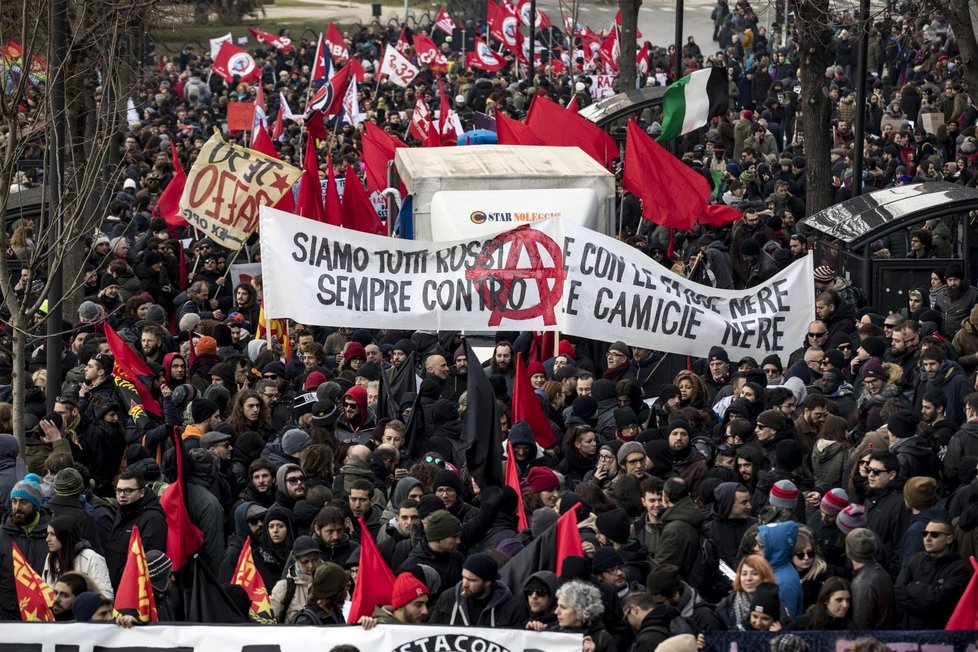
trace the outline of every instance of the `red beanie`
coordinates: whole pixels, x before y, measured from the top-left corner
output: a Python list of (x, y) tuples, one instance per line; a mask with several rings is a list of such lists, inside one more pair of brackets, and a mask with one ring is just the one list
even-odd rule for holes
[(358, 342), (350, 342), (345, 351), (343, 358), (345, 363), (349, 363), (349, 361), (355, 358), (366, 358), (365, 349), (363, 345)]
[(312, 371), (307, 377), (304, 383), (303, 388), (304, 391), (314, 390), (318, 388), (320, 384), (325, 383), (327, 379), (321, 371)]
[(401, 608), (421, 596), (429, 594), (428, 588), (413, 575), (409, 572), (404, 572), (397, 577), (394, 583), (392, 591), (391, 607), (392, 611)]
[(546, 375), (546, 371), (544, 366), (542, 362), (537, 361), (533, 361), (528, 365), (527, 369), (527, 373), (528, 377), (532, 378), (532, 376), (539, 373)]
[(210, 336), (204, 336), (197, 340), (195, 351), (197, 355), (209, 354), (214, 355), (217, 353), (217, 344), (215, 339)]
[(560, 481), (556, 474), (550, 469), (546, 467), (532, 467), (526, 478), (526, 482), (529, 488), (530, 493), (538, 493), (542, 491), (555, 489), (560, 486)]
[(575, 350), (574, 345), (567, 340), (561, 339), (558, 345), (558, 350), (559, 354), (564, 355), (568, 357), (573, 359), (575, 356)]

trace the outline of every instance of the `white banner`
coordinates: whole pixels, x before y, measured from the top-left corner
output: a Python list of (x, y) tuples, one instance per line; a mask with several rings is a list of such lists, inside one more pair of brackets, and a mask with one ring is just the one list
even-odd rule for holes
[(796, 262), (764, 284), (744, 291), (718, 290), (692, 282), (667, 270), (630, 246), (566, 220), (549, 219), (466, 240), (447, 242), (397, 240), (350, 231), (293, 216), (263, 206), (261, 220), (265, 309), (268, 317), (287, 317), (306, 324), (389, 329), (393, 323), (404, 330), (557, 330), (572, 335), (701, 357), (717, 344), (725, 348), (731, 359), (778, 354), (785, 362), (814, 316), (813, 269), (810, 257)]
[(232, 288), (237, 288), (237, 286), (243, 282), (250, 282), (253, 278), (261, 273), (261, 263), (241, 263), (230, 266), (230, 275), (232, 283)]
[(209, 39), (210, 45), (210, 55), (212, 60), (216, 58), (217, 54), (220, 50), (222, 43), (226, 42), (233, 43), (233, 38), (230, 32), (222, 36)]
[(381, 76), (387, 75), (390, 81), (402, 88), (407, 86), (419, 73), (419, 69), (415, 66), (395, 48), (388, 44), (385, 51), (379, 74)]
[(571, 652), (581, 652), (582, 635), (537, 632), (526, 630), (437, 626), (379, 625), (368, 632), (358, 626), (336, 627), (315, 627), (260, 625), (245, 626), (169, 625), (150, 625), (123, 629), (113, 624), (89, 623), (3, 623), (4, 645), (44, 652), (59, 650), (74, 652), (119, 652), (143, 649), (158, 652), (169, 650), (176, 652), (308, 652), (311, 648), (325, 652), (339, 643), (352, 645), (361, 650), (375, 652)]

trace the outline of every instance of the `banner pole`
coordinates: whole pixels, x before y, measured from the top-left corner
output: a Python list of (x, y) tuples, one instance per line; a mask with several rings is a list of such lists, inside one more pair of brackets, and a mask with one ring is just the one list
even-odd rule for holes
[(553, 357), (556, 357), (559, 353), (560, 331), (556, 330), (553, 334), (554, 335), (553, 340)]

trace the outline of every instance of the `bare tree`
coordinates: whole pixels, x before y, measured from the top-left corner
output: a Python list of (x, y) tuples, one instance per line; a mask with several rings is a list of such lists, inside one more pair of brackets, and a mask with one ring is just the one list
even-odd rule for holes
[(962, 65), (964, 69), (963, 81), (966, 90), (974, 102), (978, 100), (978, 38), (975, 33), (978, 28), (978, 7), (973, 0), (931, 0), (932, 4), (940, 11), (947, 16), (948, 22), (959, 49)]
[(638, 14), (643, 0), (619, 0), (618, 4), (621, 11), (622, 19), (619, 35), (620, 57), (620, 66), (619, 91), (634, 89), (637, 75), (636, 64), (637, 42), (636, 38)]
[[(8, 68), (9, 91), (0, 97), (0, 215), (20, 201), (12, 188), (17, 180), (18, 163), (29, 152), (43, 152), (43, 166), (49, 178), (63, 168), (58, 187), (59, 202), (53, 203), (45, 187), (41, 192), (42, 215), (32, 224), (25, 224), (13, 242), (7, 229), (0, 230), (0, 287), (5, 310), (5, 322), (12, 333), (12, 382), (14, 434), (23, 441), (28, 346), (41, 344), (46, 325), (41, 309), (45, 302), (49, 310), (71, 298), (84, 282), (82, 263), (85, 236), (93, 234), (100, 221), (99, 193), (118, 182), (118, 173), (111, 163), (119, 158), (115, 147), (125, 126), (127, 99), (134, 96), (140, 79), (143, 31), (152, 17), (153, 0), (66, 0), (67, 26), (63, 66), (55, 66), (52, 49), (53, 3), (5, 2), (0, 13), (0, 34), (22, 46), (19, 67)], [(60, 75), (64, 81), (64, 109), (56, 112), (49, 83)], [(64, 278), (62, 293), (52, 294), (52, 284), (59, 273)], [(51, 378), (48, 385), (57, 392), (61, 378)], [(30, 235), (29, 243), (23, 247), (20, 236)]]

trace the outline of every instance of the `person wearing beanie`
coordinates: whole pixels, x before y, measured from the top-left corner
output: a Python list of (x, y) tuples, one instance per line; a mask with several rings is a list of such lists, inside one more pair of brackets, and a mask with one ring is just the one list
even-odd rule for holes
[(416, 625), (425, 624), (428, 619), (429, 588), (411, 573), (405, 572), (398, 575), (393, 584), (391, 602), (389, 607), (378, 605), (371, 617), (364, 616), (357, 622), (366, 629), (370, 629), (377, 624), (403, 624)]
[(799, 492), (797, 487), (791, 480), (780, 480), (774, 484), (769, 493), (769, 504), (778, 509), (785, 509), (792, 510), (796, 509)]
[(914, 476), (924, 476), (937, 477), (939, 472), (937, 459), (933, 450), (927, 441), (917, 434), (920, 419), (918, 411), (902, 410), (893, 413), (887, 421), (887, 427), (890, 451), (896, 455), (899, 463), (898, 477), (905, 481)]
[(76, 622), (82, 623), (97, 622), (108, 622), (110, 623), (114, 621), (112, 610), (112, 600), (97, 593), (92, 591), (87, 591), (77, 595), (72, 604), (72, 610)]
[[(78, 526), (81, 538), (87, 540), (94, 546), (98, 546), (99, 542), (94, 519), (85, 511), (85, 507), (80, 498), (86, 489), (82, 476), (76, 469), (70, 467), (60, 470), (54, 477), (54, 489), (55, 495), (48, 500), (47, 507), (53, 517), (66, 517), (72, 519)], [(96, 547), (96, 552), (100, 551)]]
[(843, 534), (847, 534), (855, 529), (867, 527), (866, 509), (863, 505), (852, 503), (841, 511), (836, 518), (836, 524), (838, 528)]
[(902, 567), (894, 585), (894, 594), (898, 611), (903, 611), (903, 618), (896, 623), (897, 628), (905, 630), (943, 630), (959, 602), (973, 575), (971, 564), (961, 557), (957, 549), (958, 544), (955, 529), (946, 519), (933, 519), (927, 523), (924, 534), (924, 551), (912, 556), (906, 565)]
[[(4, 507), (9, 508), (0, 533), (0, 563), (12, 563), (8, 556), (5, 560), (2, 556), (10, 554), (12, 542), (17, 544), (27, 561), (38, 574), (42, 573), (48, 553), (48, 548), (46, 543), (47, 527), (50, 520), (50, 513), (42, 508), (43, 500), (40, 476), (29, 472), (23, 479), (16, 483), (10, 491), (10, 503)], [(8, 608), (4, 605), (0, 610)], [(10, 591), (14, 590), (11, 584)]]
[(540, 506), (555, 508), (560, 498), (560, 480), (555, 472), (548, 467), (536, 466), (531, 468), (527, 474), (525, 481), (527, 497), (527, 503), (531, 512)]
[(641, 443), (634, 441), (630, 441), (623, 444), (619, 449), (617, 455), (618, 468), (626, 474), (641, 478), (645, 477), (646, 471), (646, 461), (647, 457), (644, 448)]
[(172, 568), (172, 560), (162, 551), (151, 549), (145, 551), (147, 569), (157, 608), (158, 617), (160, 622), (171, 622), (176, 621), (178, 617), (176, 612), (174, 596), (178, 590)]
[(290, 622), (304, 607), (309, 601), (313, 577), (316, 569), (322, 564), (320, 545), (314, 536), (304, 535), (295, 538), (292, 544), (291, 555), (291, 565), (286, 569), (284, 578), (276, 581), (270, 593), (270, 600), (273, 612), (278, 623)]
[(326, 562), (314, 570), (308, 601), (303, 609), (289, 623), (297, 625), (313, 625), (317, 626), (332, 625), (345, 625), (342, 608), (347, 596), (347, 590), (349, 582), (349, 574), (340, 565), (330, 562)]
[(840, 488), (833, 488), (826, 492), (820, 502), (820, 509), (823, 521), (829, 520), (833, 523), (838, 514), (847, 507), (850, 503), (848, 495), (844, 489)]
[[(431, 566), (438, 574), (440, 581), (440, 590), (451, 593), (462, 578), (462, 571), (464, 556), (458, 549), (461, 541), (462, 525), (458, 519), (446, 510), (440, 509), (429, 514), (424, 524), (424, 536), (417, 539), (408, 555), (395, 571), (400, 573), (409, 570), (419, 564)], [(436, 599), (440, 595), (440, 591), (432, 591), (432, 597)]]
[(909, 524), (911, 514), (905, 503), (903, 492), (904, 480), (898, 477), (899, 463), (898, 457), (888, 450), (873, 450), (869, 457), (866, 480), (868, 488), (865, 495), (866, 512), (865, 517), (868, 528), (874, 532), (880, 545), (879, 559), (888, 572), (895, 577), (900, 569), (900, 549), (904, 534)]
[(798, 524), (793, 521), (761, 525), (758, 530), (758, 541), (762, 544), (764, 557), (770, 563), (776, 577), (780, 598), (792, 619), (803, 613), (803, 589), (799, 575), (791, 561), (793, 556), (798, 535)]
[(521, 601), (515, 598), (508, 587), (499, 580), (498, 564), (494, 558), (484, 552), (468, 555), (464, 562), (460, 580), (455, 586), (441, 594), (432, 610), (428, 623), (433, 624), (480, 627), (519, 627), (526, 621)]
[(632, 354), (631, 351), (625, 343), (621, 341), (616, 341), (609, 348), (606, 354), (606, 370), (601, 378), (615, 383), (626, 378), (635, 378), (635, 373), (631, 363)]
[(877, 560), (878, 544), (875, 536), (868, 528), (855, 528), (845, 536), (845, 553), (853, 568), (853, 576), (851, 584), (851, 612), (856, 629), (875, 630), (892, 629), (894, 610), (893, 580)]
[(911, 513), (910, 521), (902, 540), (900, 556), (900, 563), (901, 567), (905, 566), (914, 554), (924, 551), (923, 540), (924, 531), (929, 521), (939, 519), (950, 519), (944, 507), (938, 505), (937, 481), (933, 477), (925, 476), (916, 476), (908, 479), (903, 488), (904, 503)]
[[(749, 606), (749, 620), (746, 627), (747, 631), (771, 631), (776, 622), (780, 624), (783, 594), (780, 585), (768, 582), (762, 582), (757, 587)], [(779, 628), (773, 631), (779, 631)]]
[[(736, 567), (739, 556), (741, 540), (748, 530), (757, 523), (757, 519), (750, 515), (752, 507), (749, 487), (737, 482), (722, 482), (713, 489), (713, 501), (708, 521), (704, 524), (704, 533), (716, 546), (718, 557), (732, 569)], [(646, 500), (650, 502), (652, 497), (645, 493)]]
[(220, 409), (214, 401), (206, 398), (197, 398), (191, 404), (190, 410), (192, 423), (188, 424), (182, 433), (181, 438), (185, 443), (185, 447), (197, 447), (201, 438), (207, 433), (213, 431), (221, 421)]
[(597, 540), (599, 544), (610, 546), (616, 550), (628, 543), (631, 536), (630, 523), (628, 516), (622, 508), (617, 508), (598, 515), (595, 520), (595, 525), (597, 532)]

